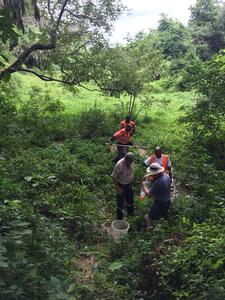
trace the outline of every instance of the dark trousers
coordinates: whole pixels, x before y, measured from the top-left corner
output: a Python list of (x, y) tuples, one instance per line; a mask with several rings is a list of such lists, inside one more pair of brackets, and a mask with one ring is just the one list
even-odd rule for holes
[(118, 151), (118, 160), (122, 159), (128, 151), (128, 148), (125, 146), (119, 146), (117, 147)]
[(117, 219), (123, 219), (124, 215), (123, 214), (125, 202), (126, 200), (127, 206), (127, 215), (134, 215), (134, 199), (133, 188), (132, 184), (129, 184), (125, 185), (119, 184), (119, 186), (123, 191), (123, 193), (121, 194), (117, 194)]

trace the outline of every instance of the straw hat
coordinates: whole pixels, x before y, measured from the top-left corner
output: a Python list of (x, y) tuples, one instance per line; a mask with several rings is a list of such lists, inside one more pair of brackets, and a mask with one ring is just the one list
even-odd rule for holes
[(159, 163), (155, 162), (156, 163), (152, 163), (150, 166), (150, 167), (147, 168), (147, 173), (150, 175), (156, 175), (161, 173), (165, 170), (164, 167), (162, 167)]

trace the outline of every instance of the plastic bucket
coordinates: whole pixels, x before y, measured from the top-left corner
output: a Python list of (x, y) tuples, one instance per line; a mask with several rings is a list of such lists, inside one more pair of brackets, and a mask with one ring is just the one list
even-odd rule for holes
[(128, 231), (130, 227), (130, 225), (127, 221), (123, 220), (114, 220), (111, 224), (112, 229), (112, 233), (115, 240), (119, 240), (127, 235)]

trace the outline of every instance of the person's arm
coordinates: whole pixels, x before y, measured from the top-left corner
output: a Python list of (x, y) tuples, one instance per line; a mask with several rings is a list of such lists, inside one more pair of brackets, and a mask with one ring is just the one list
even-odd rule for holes
[(132, 125), (131, 136), (133, 135), (135, 131), (135, 127), (133, 126)]
[(168, 175), (170, 176), (171, 182), (172, 180), (172, 174), (171, 167), (168, 167)]
[(120, 188), (120, 187), (118, 183), (118, 182), (115, 177), (112, 176), (112, 179), (116, 189), (119, 195), (120, 194), (124, 191)]
[(135, 133), (136, 127), (135, 122), (131, 121), (132, 130), (131, 131), (131, 136)]
[(110, 146), (111, 145), (115, 139), (115, 138), (114, 134), (109, 141)]
[(148, 158), (144, 160), (144, 165), (148, 167), (150, 166), (150, 157), (148, 157)]
[(171, 162), (169, 156), (168, 157), (168, 167), (167, 165), (168, 172), (168, 176), (169, 174), (171, 181), (172, 179), (172, 175)]
[(145, 179), (146, 179), (144, 176), (144, 180), (142, 182), (142, 187), (144, 192), (148, 197), (152, 197), (153, 196), (150, 192), (149, 187), (148, 189), (147, 184)]

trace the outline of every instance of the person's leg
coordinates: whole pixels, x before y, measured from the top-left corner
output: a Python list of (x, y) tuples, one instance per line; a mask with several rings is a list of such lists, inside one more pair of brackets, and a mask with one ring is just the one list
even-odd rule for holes
[(125, 197), (127, 204), (127, 213), (129, 217), (129, 215), (133, 216), (134, 214), (134, 197), (133, 188), (132, 184), (128, 184), (130, 185), (126, 185), (125, 193)]
[[(117, 192), (117, 211), (116, 209), (117, 213), (117, 219), (123, 219), (123, 216), (124, 202), (125, 195), (124, 190), (122, 194), (118, 194)], [(119, 185), (121, 186), (119, 187), (123, 189), (123, 186)]]
[(123, 157), (127, 154), (128, 150), (128, 147), (122, 147), (123, 149)]
[(170, 205), (170, 201), (166, 201), (168, 202), (160, 203), (159, 204), (159, 208), (161, 216), (162, 217), (166, 219), (167, 217), (168, 212)]
[(127, 147), (125, 146), (119, 146), (117, 147), (118, 151), (119, 160), (123, 158), (128, 151), (127, 152)]
[(146, 225), (147, 229), (151, 229), (155, 227), (154, 226), (153, 220), (147, 213), (146, 218)]
[(122, 146), (117, 146), (118, 152), (118, 160), (119, 160), (124, 157), (123, 148)]
[(152, 205), (147, 215), (146, 216), (146, 223), (147, 229), (151, 229), (155, 227), (154, 226), (153, 220), (158, 220), (161, 216), (159, 210), (158, 203), (156, 200)]

